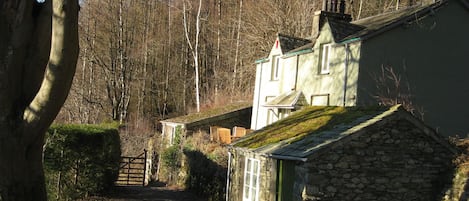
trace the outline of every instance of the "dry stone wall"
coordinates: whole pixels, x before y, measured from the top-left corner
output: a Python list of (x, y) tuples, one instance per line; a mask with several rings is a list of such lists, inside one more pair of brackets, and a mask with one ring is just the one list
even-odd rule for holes
[(407, 200), (421, 201), (436, 200), (445, 185), (450, 182), (452, 171), (452, 152), (444, 146), (431, 138), (422, 131), (406, 120), (392, 120), (383, 126), (367, 128), (365, 133), (354, 135), (335, 144), (322, 154), (313, 156), (305, 163), (296, 167), (296, 181), (294, 185), (294, 195), (293, 200), (319, 200), (323, 201), (330, 200), (371, 200), (375, 201), (380, 200), (384, 201)]

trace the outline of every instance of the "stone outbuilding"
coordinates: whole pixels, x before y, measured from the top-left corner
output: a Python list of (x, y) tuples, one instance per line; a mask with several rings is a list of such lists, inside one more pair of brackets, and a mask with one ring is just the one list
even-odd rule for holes
[(216, 126), (230, 128), (237, 126), (249, 128), (250, 124), (250, 119), (252, 111), (252, 104), (245, 102), (238, 102), (218, 107), (212, 108), (208, 110), (177, 117), (163, 120), (161, 121), (162, 127), (162, 135), (168, 145), (172, 145), (177, 133), (185, 135), (189, 135), (200, 130), (209, 133), (211, 126)]
[(420, 200), (424, 201), (441, 199), (442, 193), (451, 182), (453, 171), (452, 160), (456, 152), (450, 144), (432, 129), (399, 106), (384, 109), (379, 107), (369, 108), (318, 106), (310, 106), (242, 138), (229, 146), (229, 154), (227, 192), (227, 200), (234, 201), (259, 200), (322, 200), (367, 200), (371, 201)]

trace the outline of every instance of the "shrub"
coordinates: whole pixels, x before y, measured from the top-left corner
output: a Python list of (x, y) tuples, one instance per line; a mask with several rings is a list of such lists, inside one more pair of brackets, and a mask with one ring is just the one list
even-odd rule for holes
[(117, 127), (109, 124), (104, 125), (54, 125), (50, 127), (46, 136), (46, 142), (44, 148), (44, 167), (46, 178), (46, 184), (49, 200), (66, 200), (82, 198), (88, 195), (101, 192), (112, 186), (118, 175), (120, 158), (120, 141)]
[(164, 150), (162, 154), (162, 161), (166, 167), (170, 168), (168, 169), (174, 170), (178, 169), (180, 165), (180, 157), (181, 159), (179, 148), (177, 145), (173, 145)]

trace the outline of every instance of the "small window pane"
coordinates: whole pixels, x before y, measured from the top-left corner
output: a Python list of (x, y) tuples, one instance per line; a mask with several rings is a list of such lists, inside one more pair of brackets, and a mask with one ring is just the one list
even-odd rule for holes
[(252, 182), (252, 186), (251, 184), (252, 188), (256, 188), (257, 186), (257, 178), (258, 180), (257, 175), (253, 175)]
[(249, 199), (249, 195), (250, 189), (248, 186), (245, 186), (244, 189), (244, 197), (245, 199)]
[(254, 161), (253, 164), (253, 174), (257, 174), (259, 168), (258, 165), (259, 167), (259, 162), (258, 161)]
[(250, 185), (250, 180), (251, 176), (250, 172), (246, 172), (245, 177), (245, 185), (249, 185), (248, 186)]

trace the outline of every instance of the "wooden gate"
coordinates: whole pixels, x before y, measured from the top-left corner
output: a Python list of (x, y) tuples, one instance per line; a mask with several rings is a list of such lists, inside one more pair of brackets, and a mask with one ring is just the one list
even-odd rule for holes
[(147, 149), (143, 151), (145, 152), (135, 157), (123, 156), (121, 158), (119, 173), (119, 176), (115, 184), (119, 186), (135, 186), (139, 185), (143, 186), (145, 185), (146, 171), (147, 153)]

